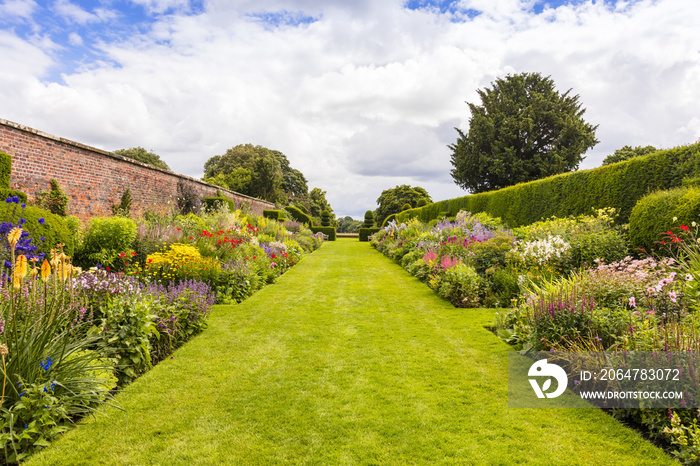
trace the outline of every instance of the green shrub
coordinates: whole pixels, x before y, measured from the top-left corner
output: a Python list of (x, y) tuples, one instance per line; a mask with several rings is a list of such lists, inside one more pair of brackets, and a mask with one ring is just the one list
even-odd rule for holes
[(32, 239), (32, 243), (38, 247), (40, 252), (48, 253), (52, 249), (59, 243), (64, 244), (64, 251), (67, 255), (72, 256), (74, 249), (73, 237), (62, 218), (46, 210), (32, 206), (26, 206), (23, 210), (19, 203), (12, 203), (0, 202), (0, 219), (6, 222), (17, 224), (23, 220), (22, 224), (22, 228), (27, 231)]
[(370, 241), (369, 240), (369, 236), (370, 236), (379, 231), (380, 231), (380, 228), (376, 227), (371, 227), (373, 228), (360, 228), (359, 233), (359, 241), (364, 242)]
[(67, 196), (56, 179), (51, 179), (50, 184), (50, 191), (38, 193), (36, 197), (36, 201), (37, 205), (55, 214), (65, 218), (68, 214), (68, 204), (69, 200)]
[(331, 225), (331, 216), (329, 211), (328, 210), (324, 210), (321, 214), (321, 226), (324, 227), (330, 227)]
[(0, 190), (9, 190), (10, 188), (11, 169), (12, 165), (12, 160), (11, 156), (3, 152), (0, 152)]
[(129, 217), (132, 204), (132, 198), (131, 193), (129, 188), (127, 188), (122, 195), (121, 199), (119, 204), (113, 204), (111, 207), (114, 216), (118, 216)]
[(136, 238), (137, 226), (132, 219), (121, 217), (94, 217), (90, 221), (86, 231), (83, 243), (76, 255), (76, 262), (84, 268), (93, 266), (98, 263), (111, 268), (119, 269), (118, 255), (130, 251)]
[(186, 215), (190, 213), (198, 214), (201, 209), (201, 204), (202, 202), (193, 185), (181, 179), (177, 184), (177, 203), (179, 211), (182, 215)]
[(515, 243), (515, 237), (511, 234), (505, 231), (498, 231), (494, 237), (486, 241), (471, 243), (468, 248), (469, 254), (469, 264), (475, 268), (478, 273), (483, 274), (488, 268), (496, 266), (505, 266), (506, 262), (506, 255), (513, 247)]
[(474, 268), (466, 265), (462, 262), (458, 262), (452, 267), (446, 270), (440, 281), (437, 289), (438, 295), (452, 302), (456, 307), (471, 308), (478, 307), (480, 300), (480, 289), (482, 285), (482, 280)]
[(0, 189), (0, 202), (1, 202), (8, 198), (17, 197), (21, 203), (27, 203), (27, 195), (20, 191), (8, 189)]
[(277, 221), (283, 221), (285, 217), (285, 213), (283, 211), (279, 210), (263, 210), (263, 216)]
[(285, 206), (285, 210), (290, 213), (293, 219), (303, 224), (307, 224), (308, 226), (312, 226), (312, 222), (311, 217), (303, 212), (299, 208), (292, 206)]
[(369, 210), (365, 212), (364, 218), (364, 222), (362, 226), (362, 228), (371, 228), (375, 226), (374, 216), (373, 211)]
[(700, 173), (700, 143), (662, 151), (593, 169), (562, 174), (531, 182), (508, 187), (497, 191), (486, 192), (438, 202), (401, 212), (396, 216), (400, 222), (416, 217), (426, 223), (444, 212), (454, 215), (460, 210), (475, 212), (484, 212), (500, 217), (512, 227), (529, 224), (541, 219), (553, 216), (563, 217), (588, 213), (593, 208), (615, 207), (619, 213), (618, 223), (626, 223), (636, 202), (651, 191), (680, 187), (685, 177), (697, 177)]
[(215, 197), (206, 197), (202, 198), (206, 212), (212, 212), (217, 210), (221, 208), (221, 206), (226, 205), (229, 211), (233, 212), (237, 209), (234, 201), (225, 197), (221, 196)]
[(313, 226), (309, 229), (314, 233), (322, 233), (326, 235), (328, 235), (328, 240), (331, 241), (335, 241), (336, 239), (336, 229), (333, 227), (317, 227)]
[(402, 207), (402, 209), (400, 210), (405, 211), (411, 209), (412, 207), (409, 203), (405, 203)]
[(629, 221), (629, 238), (631, 247), (643, 249), (648, 251), (660, 249), (659, 242), (663, 240), (662, 235), (673, 227), (683, 225), (690, 225), (694, 222), (700, 223), (700, 188), (691, 186), (664, 191), (659, 191), (648, 195), (639, 200), (633, 209)]
[(397, 218), (397, 214), (394, 213), (385, 218), (385, 220), (383, 221), (381, 226), (384, 227), (389, 223)]

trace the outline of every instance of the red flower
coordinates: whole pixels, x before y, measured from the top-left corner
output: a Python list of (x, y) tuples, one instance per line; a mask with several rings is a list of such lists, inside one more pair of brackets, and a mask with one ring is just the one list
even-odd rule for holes
[(192, 240), (193, 240), (193, 237), (190, 236), (189, 239)]
[(689, 230), (689, 227), (686, 225), (682, 225), (680, 228), (684, 230)]
[(219, 244), (217, 245), (220, 245), (222, 244), (222, 241), (220, 240), (219, 239), (217, 243)]
[(106, 271), (110, 271), (110, 267), (108, 265), (106, 268)]
[(181, 231), (181, 227), (180, 229), (178, 226), (177, 231)]
[(271, 256), (272, 259), (275, 259), (276, 257), (275, 253), (274, 255), (273, 253)]
[(248, 257), (245, 257), (244, 260), (248, 260)]
[(672, 236), (675, 234), (671, 231), (667, 231), (666, 233), (671, 236)]
[(152, 259), (148, 259), (148, 263), (151, 263), (152, 261)]
[(136, 256), (138, 254), (134, 252), (131, 252), (132, 257), (133, 256)]
[(125, 256), (127, 254), (125, 253), (120, 253), (119, 256), (121, 258)]
[(254, 256), (253, 255), (253, 259), (256, 259), (258, 257)]

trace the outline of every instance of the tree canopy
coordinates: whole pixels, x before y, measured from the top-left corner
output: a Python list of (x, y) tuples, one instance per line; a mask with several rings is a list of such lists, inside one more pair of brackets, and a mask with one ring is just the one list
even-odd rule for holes
[(626, 145), (621, 148), (616, 150), (613, 154), (608, 155), (603, 161), (603, 165), (606, 165), (618, 162), (627, 160), (632, 158), (649, 154), (658, 151), (655, 147), (650, 145), (645, 147), (639, 146), (633, 148), (628, 145)]
[(426, 190), (421, 187), (414, 187), (407, 185), (401, 185), (383, 191), (377, 201), (378, 207), (375, 213), (375, 221), (377, 225), (381, 225), (385, 218), (392, 214), (401, 212), (404, 204), (409, 204), (413, 209), (420, 204), (431, 203), (432, 200)]
[(160, 157), (160, 156), (139, 146), (137, 147), (126, 149), (120, 149), (113, 151), (115, 154), (135, 160), (147, 164), (166, 170), (170, 170), (170, 168)]
[(306, 195), (308, 190), (306, 178), (300, 171), (292, 168), (287, 158), (282, 152), (250, 144), (241, 144), (227, 150), (225, 154), (212, 157), (205, 162), (204, 168), (205, 172), (204, 181), (224, 187), (245, 194), (281, 204), (286, 204), (290, 198)]
[(585, 152), (596, 144), (595, 131), (597, 127), (585, 122), (582, 117), (585, 111), (580, 104), (578, 95), (570, 96), (570, 90), (562, 94), (555, 90), (554, 83), (550, 77), (543, 77), (538, 73), (521, 73), (496, 80), (490, 88), (477, 90), (481, 100), (481, 105), (468, 103), (471, 113), (467, 135), (457, 128), (459, 135), (457, 142), (449, 146), (452, 151), (451, 160), (453, 167), (451, 173), (456, 184), (475, 193), (493, 190), (577, 169)]

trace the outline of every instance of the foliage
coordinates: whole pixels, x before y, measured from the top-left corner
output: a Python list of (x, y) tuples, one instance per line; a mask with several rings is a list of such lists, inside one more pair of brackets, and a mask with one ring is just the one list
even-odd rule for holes
[(328, 241), (335, 241), (336, 239), (336, 228), (332, 227), (322, 227), (324, 226), (319, 227), (313, 226), (315, 227), (310, 227), (310, 230), (314, 233), (322, 233), (326, 235), (328, 235)]
[(65, 218), (68, 214), (68, 204), (69, 200), (67, 196), (56, 179), (50, 179), (50, 191), (46, 192), (41, 192), (36, 195), (36, 205), (43, 208), (54, 214)]
[(457, 142), (449, 147), (453, 150), (451, 161), (454, 167), (451, 173), (456, 183), (463, 188), (478, 193), (526, 182), (577, 169), (584, 153), (598, 142), (595, 138), (595, 126), (585, 122), (582, 117), (585, 110), (579, 102), (579, 95), (569, 96), (570, 90), (561, 94), (557, 91), (551, 78), (542, 76), (538, 73), (522, 73), (495, 80), (492, 87), (477, 91), (481, 99), (481, 105), (468, 104), (471, 112), (468, 135), (457, 129), (460, 136)]
[(396, 214), (400, 223), (414, 217), (426, 222), (438, 218), (443, 211), (453, 216), (460, 210), (475, 212), (485, 212), (495, 217), (499, 217), (512, 227), (530, 224), (543, 218), (587, 214), (594, 208), (614, 207), (619, 215), (617, 222), (621, 224), (626, 223), (636, 202), (650, 192), (681, 186), (685, 177), (696, 176), (700, 173), (700, 143), (697, 143), (633, 158), (627, 161), (587, 170), (553, 176), (548, 178), (505, 188), (497, 191), (476, 194), (429, 204), (421, 208), (416, 208)]
[(115, 154), (134, 160), (165, 170), (170, 170), (170, 167), (163, 161), (159, 155), (138, 146), (133, 148), (125, 149), (119, 149), (114, 151)]
[(82, 244), (76, 252), (76, 262), (83, 267), (90, 267), (98, 263), (105, 267), (116, 270), (123, 268), (119, 260), (119, 255), (131, 251), (137, 232), (137, 226), (134, 220), (123, 217), (93, 217), (88, 224)]
[(359, 229), (359, 241), (364, 242), (370, 241), (368, 240), (371, 235), (380, 231), (380, 227), (363, 228), (365, 227)]
[(286, 206), (285, 209), (295, 220), (311, 227), (312, 223), (311, 217), (303, 212), (298, 208), (294, 206)]
[(232, 212), (236, 210), (235, 201), (226, 197), (222, 196), (212, 197), (206, 197), (202, 198), (202, 202), (204, 203), (206, 212), (211, 212), (221, 208), (223, 205), (227, 206), (228, 210)]
[[(7, 462), (18, 462), (34, 450), (45, 447), (58, 435), (66, 430), (67, 421), (92, 412), (95, 408), (111, 399), (109, 391), (113, 386), (106, 382), (103, 372), (110, 369), (110, 365), (101, 359), (98, 353), (90, 350), (96, 344), (96, 338), (87, 332), (86, 311), (76, 299), (73, 287), (66, 286), (71, 280), (71, 273), (63, 274), (61, 270), (73, 270), (63, 254), (52, 260), (53, 266), (46, 261), (38, 274), (37, 268), (20, 267), (23, 256), (17, 256), (12, 282), (0, 281), (0, 352), (2, 359), (3, 396), (0, 402), (0, 444)], [(41, 280), (25, 278), (39, 275)], [(12, 254), (14, 260), (15, 252), (13, 247)]]
[(370, 210), (366, 211), (366, 212), (364, 216), (364, 220), (363, 227), (366, 228), (371, 228), (375, 226), (374, 215), (374, 213)]
[(289, 197), (306, 195), (308, 190), (306, 179), (301, 172), (291, 167), (286, 156), (278, 151), (250, 144), (236, 146), (227, 150), (225, 154), (211, 158), (204, 164), (205, 174), (204, 181), (219, 185), (247, 195), (278, 203), (286, 203)]
[(383, 191), (377, 201), (378, 207), (375, 213), (375, 219), (377, 224), (381, 224), (389, 215), (401, 212), (405, 204), (409, 204), (412, 207), (417, 207), (419, 201), (432, 202), (432, 200), (427, 192), (424, 188), (418, 186), (414, 187), (407, 185), (400, 185), (393, 188), (387, 189)]
[[(12, 226), (22, 226), (26, 240), (26, 244), (36, 248), (38, 254), (46, 254), (57, 244), (64, 244), (64, 250), (69, 255), (73, 255), (74, 247), (71, 234), (66, 226), (63, 218), (37, 207), (20, 204), (19, 198), (6, 198), (4, 203), (0, 199), (0, 218), (2, 222), (0, 226), (0, 232), (7, 234)], [(3, 236), (0, 240), (0, 256), (6, 255), (9, 250), (6, 240)]]
[(280, 210), (263, 210), (263, 216), (264, 216), (273, 220), (279, 221), (283, 221), (285, 217), (285, 212)]
[(11, 171), (12, 165), (12, 159), (10, 155), (0, 151), (0, 190), (9, 190), (10, 188)]
[(132, 204), (132, 198), (131, 193), (129, 188), (127, 188), (122, 195), (121, 199), (119, 204), (113, 204), (111, 207), (113, 215), (116, 216), (129, 217)]
[(356, 220), (349, 216), (338, 219), (338, 224), (337, 233), (355, 233), (359, 232), (359, 229), (363, 227), (363, 222)]
[(198, 194), (197, 194), (193, 185), (182, 180), (179, 180), (177, 184), (177, 203), (180, 214), (185, 215), (192, 213), (197, 214), (201, 209), (201, 199)]
[(328, 210), (324, 210), (321, 215), (321, 226), (324, 227), (330, 227), (331, 225), (331, 220), (330, 213)]
[(679, 223), (689, 225), (696, 221), (700, 221), (700, 187), (690, 187), (678, 188), (666, 191), (658, 191), (641, 198), (632, 210), (629, 221), (629, 238), (632, 247), (656, 252), (664, 247), (665, 240), (660, 236)]
[(603, 165), (607, 165), (631, 159), (632, 158), (650, 154), (659, 150), (650, 145), (645, 147), (639, 146), (633, 148), (628, 145), (626, 145), (621, 148), (616, 150), (613, 154), (608, 155), (603, 161)]
[(463, 262), (459, 261), (451, 267), (446, 269), (441, 277), (436, 275), (430, 282), (437, 290), (439, 296), (443, 298), (447, 299), (457, 307), (474, 308), (479, 307), (480, 297), (480, 289), (483, 281), (474, 268), (466, 265)]

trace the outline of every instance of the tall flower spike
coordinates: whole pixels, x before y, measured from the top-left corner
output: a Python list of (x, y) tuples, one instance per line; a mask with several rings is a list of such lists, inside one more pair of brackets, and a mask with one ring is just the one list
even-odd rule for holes
[(22, 231), (21, 227), (17, 227), (13, 228), (9, 233), (7, 239), (11, 249), (15, 248), (18, 242), (21, 237)]
[(51, 274), (51, 266), (48, 261), (48, 260), (44, 259), (44, 260), (41, 267), (40, 276), (43, 281), (46, 282)]

